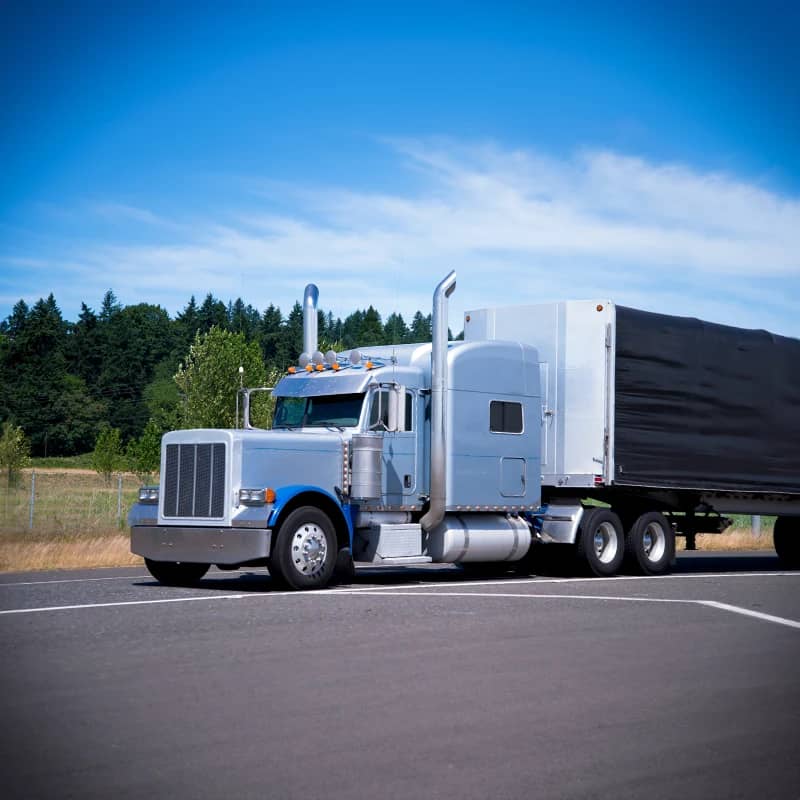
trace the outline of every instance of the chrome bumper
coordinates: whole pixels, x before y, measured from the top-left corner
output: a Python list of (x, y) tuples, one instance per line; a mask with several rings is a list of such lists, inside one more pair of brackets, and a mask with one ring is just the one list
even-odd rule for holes
[(131, 526), (131, 552), (156, 561), (181, 562), (232, 565), (269, 557), (271, 544), (272, 529), (255, 529), (165, 526)]

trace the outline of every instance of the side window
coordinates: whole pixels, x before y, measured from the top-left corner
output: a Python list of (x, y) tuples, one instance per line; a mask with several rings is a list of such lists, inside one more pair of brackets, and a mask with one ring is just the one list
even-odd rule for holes
[(388, 428), (388, 417), (389, 395), (388, 390), (381, 390), (373, 393), (372, 398), (372, 404), (370, 412), (369, 425), (370, 430), (380, 428), (384, 430)]
[(506, 433), (521, 434), (523, 431), (523, 417), (522, 404), (517, 402), (495, 401), (490, 401), (490, 418), (489, 423), (491, 432), (498, 433)]
[[(373, 430), (378, 429), (389, 430), (389, 393), (388, 389), (373, 393), (369, 419), (369, 428)], [(414, 394), (410, 391), (406, 391), (405, 396), (405, 431), (414, 431)]]

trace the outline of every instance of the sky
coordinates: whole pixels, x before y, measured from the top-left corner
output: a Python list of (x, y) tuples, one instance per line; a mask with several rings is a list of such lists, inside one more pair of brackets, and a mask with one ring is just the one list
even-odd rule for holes
[(0, 0), (0, 320), (23, 298), (29, 305), (52, 292), (66, 319), (76, 320), (83, 302), (97, 311), (108, 288), (122, 304), (157, 303), (173, 315), (210, 292), (225, 302), (241, 297), (261, 311), (275, 303), (286, 315), (309, 281), (319, 285), (321, 308), (341, 317), (372, 304), (383, 314), (429, 312), (434, 285), (454, 268), (459, 282), (450, 304), (450, 328), (460, 330), (465, 311), (484, 307), (589, 298), (800, 337), (800, 2), (518, 2), (286, 3), (54, 2)]

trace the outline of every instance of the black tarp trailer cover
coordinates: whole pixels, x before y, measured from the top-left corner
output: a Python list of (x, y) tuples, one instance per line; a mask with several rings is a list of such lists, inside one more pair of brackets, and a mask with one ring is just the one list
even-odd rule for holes
[(749, 330), (616, 306), (614, 438), (614, 483), (618, 485), (767, 493), (800, 493), (800, 341), (759, 330)]

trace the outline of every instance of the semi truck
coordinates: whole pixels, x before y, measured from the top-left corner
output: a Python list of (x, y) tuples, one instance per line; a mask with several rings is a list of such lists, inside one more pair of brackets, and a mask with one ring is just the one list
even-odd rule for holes
[(448, 341), (448, 301), (457, 284), (452, 271), (433, 292), (432, 343), (373, 346), (323, 354), (318, 348), (317, 286), (306, 286), (303, 307), (303, 352), (271, 391), (275, 401), (271, 429), (256, 428), (250, 420), (251, 389), (242, 391), (242, 424), (233, 429), (178, 430), (163, 436), (159, 485), (143, 487), (129, 515), (132, 548), (160, 583), (191, 586), (213, 565), (227, 569), (265, 565), (276, 582), (294, 589), (322, 588), (358, 565), (457, 564), (478, 569), (491, 565), (531, 573), (538, 555), (554, 544), (571, 553), (582, 572), (603, 577), (626, 571), (655, 576), (668, 572), (675, 559), (675, 537), (722, 532), (731, 522), (724, 514), (775, 515), (774, 546), (786, 568), (800, 567), (800, 341), (774, 334), (633, 309), (607, 301), (573, 301), (467, 311), (462, 341)]

